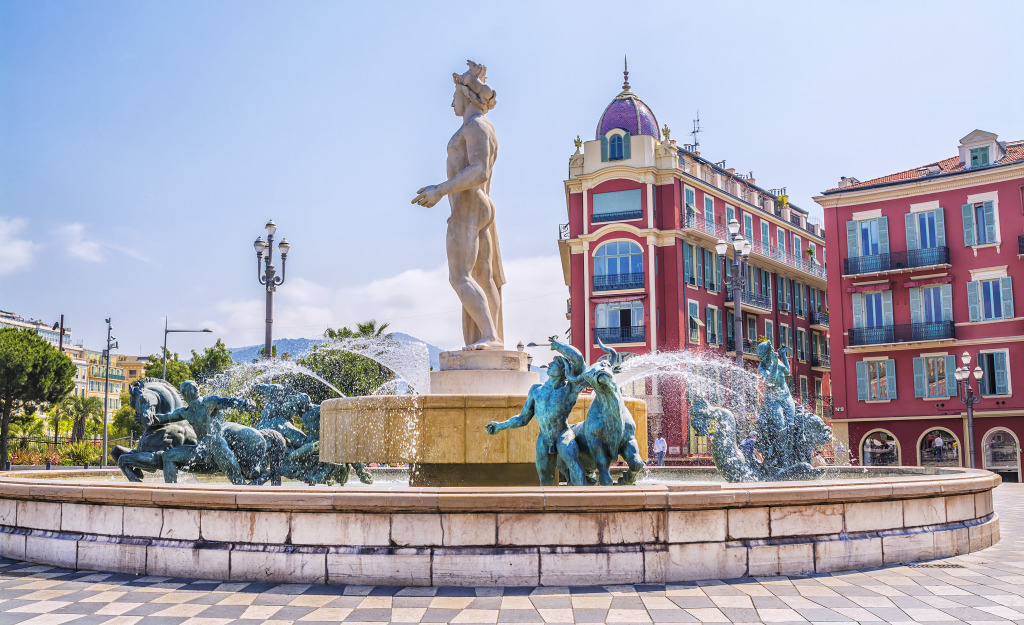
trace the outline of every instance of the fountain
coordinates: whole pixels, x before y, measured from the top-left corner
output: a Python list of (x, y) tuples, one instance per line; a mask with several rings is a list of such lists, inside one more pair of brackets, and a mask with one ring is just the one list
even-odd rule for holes
[[(578, 350), (552, 339), (558, 357), (544, 386), (530, 370), (523, 354), (504, 350), (501, 317), (502, 269), (488, 186), (496, 152), (495, 133), (485, 114), (497, 101), (483, 66), (470, 61), (467, 73), (455, 75), (454, 109), (464, 123), (449, 144), (448, 181), (420, 189), (413, 202), (430, 207), (447, 194), (452, 208), (447, 242), (451, 281), (462, 303), (465, 349), (442, 354), (441, 370), (424, 377), (410, 369), (399, 373), (419, 394), (328, 399), (317, 408), (302, 394), (250, 375), (241, 385), (261, 392), (268, 401), (256, 428), (217, 427), (217, 411), (237, 400), (189, 392), (187, 407), (171, 396), (148, 396), (140, 414), (153, 429), (152, 445), (119, 452), (125, 471), (60, 473), (60, 480), (45, 472), (8, 473), (0, 477), (0, 556), (76, 569), (245, 581), (406, 585), (574, 585), (663, 582), (827, 572), (928, 560), (986, 548), (999, 539), (999, 523), (991, 502), (999, 477), (981, 470), (832, 468), (826, 480), (808, 461), (809, 449), (829, 435), (819, 417), (796, 408), (785, 384), (786, 354), (765, 343), (758, 348), (765, 395), (753, 426), (766, 434), (749, 456), (736, 445), (737, 431), (751, 427), (741, 416), (756, 395), (751, 374), (735, 369), (731, 386), (699, 370), (725, 366), (687, 354), (655, 354), (623, 361), (614, 349), (604, 347), (609, 359), (586, 366)], [(623, 396), (620, 387), (630, 380), (654, 374), (683, 376), (692, 399), (694, 426), (709, 437), (721, 481), (636, 481), (647, 449), (645, 402)], [(410, 486), (341, 487), (349, 466), (369, 461), (411, 464)], [(214, 465), (228, 473), (233, 484), (136, 482), (144, 471), (165, 468), (168, 454), (173, 463)], [(318, 485), (255, 486), (238, 482), (277, 481), (278, 474)], [(189, 453), (190, 441), (225, 443), (215, 452)], [(609, 467), (618, 457), (628, 463), (616, 486)], [(236, 461), (242, 449), (262, 453)], [(225, 395), (239, 392), (224, 380)]]

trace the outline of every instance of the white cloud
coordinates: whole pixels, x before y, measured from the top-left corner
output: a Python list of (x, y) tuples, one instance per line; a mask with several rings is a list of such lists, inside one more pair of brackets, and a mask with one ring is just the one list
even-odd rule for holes
[[(318, 336), (327, 327), (350, 326), (372, 318), (381, 323), (390, 322), (389, 330), (404, 332), (444, 348), (457, 348), (463, 344), (461, 329), (461, 306), (447, 279), (447, 265), (429, 269), (415, 269), (365, 284), (339, 289), (332, 289), (304, 279), (291, 279), (276, 292), (274, 302), (274, 337)], [(564, 316), (566, 293), (558, 256), (505, 260), (505, 271), (508, 282), (503, 289), (505, 341), (508, 349), (514, 349), (517, 342), (544, 341), (552, 334), (562, 335), (569, 325)], [(215, 305), (216, 317), (203, 324), (222, 334), (229, 345), (236, 346), (259, 343), (263, 338), (265, 301), (260, 299), (222, 300)]]
[(20, 218), (8, 218), (0, 217), (0, 273), (10, 273), (29, 264), (35, 251), (40, 246), (29, 239), (20, 239), (15, 236), (28, 224), (25, 220)]
[(103, 254), (102, 245), (95, 241), (85, 239), (85, 226), (80, 223), (74, 223), (60, 227), (58, 231), (63, 238), (64, 236), (67, 252), (71, 255), (80, 259), (91, 262), (103, 262)]

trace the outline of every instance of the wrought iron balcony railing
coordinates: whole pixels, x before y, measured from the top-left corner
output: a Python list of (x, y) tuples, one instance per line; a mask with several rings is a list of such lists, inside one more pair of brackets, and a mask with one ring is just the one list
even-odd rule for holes
[(955, 328), (952, 321), (941, 321), (939, 322), (930, 322), (882, 326), (871, 328), (856, 328), (848, 330), (849, 345), (854, 346), (919, 341), (937, 340), (955, 338)]
[(844, 275), (852, 275), (881, 272), (944, 264), (949, 264), (949, 247), (938, 247), (918, 249), (855, 257), (844, 259)]
[(719, 239), (725, 240), (729, 239), (727, 227), (703, 216), (700, 216), (688, 210), (685, 219), (685, 227), (695, 229), (710, 235)]
[[(743, 352), (749, 354), (756, 354), (757, 346), (755, 342), (748, 339), (743, 339)], [(735, 342), (734, 338), (727, 338), (726, 343), (726, 352), (735, 352)]]
[(644, 288), (645, 280), (643, 272), (632, 273), (601, 275), (595, 275), (593, 278), (593, 291), (599, 291), (630, 289), (639, 289)]
[(599, 339), (604, 343), (642, 343), (646, 342), (645, 326), (624, 326), (620, 327), (594, 328), (595, 340)]
[(812, 358), (811, 361), (812, 367), (830, 368), (830, 356), (821, 354), (812, 354)]
[(570, 239), (570, 223), (565, 223), (563, 224), (559, 224), (559, 240), (565, 240)]
[(594, 214), (591, 219), (592, 223), (619, 221), (626, 221), (638, 219), (642, 217), (642, 210), (633, 210), (631, 211), (624, 211), (598, 214)]
[(818, 325), (826, 327), (830, 326), (829, 325), (829, 314), (826, 312), (813, 312), (811, 315), (811, 325)]
[[(764, 309), (771, 309), (771, 297), (769, 296), (742, 290), (741, 293), (741, 300), (744, 305), (756, 306), (756, 307)], [(726, 302), (733, 302), (733, 293), (731, 290), (726, 292)]]

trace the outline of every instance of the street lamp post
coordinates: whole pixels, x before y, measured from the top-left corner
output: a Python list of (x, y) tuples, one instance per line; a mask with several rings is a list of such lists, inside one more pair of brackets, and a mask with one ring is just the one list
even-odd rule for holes
[(109, 397), (109, 379), (110, 357), (111, 349), (119, 347), (114, 336), (112, 336), (112, 331), (111, 318), (104, 319), (108, 325), (108, 332), (106, 344), (104, 374), (105, 379), (104, 388), (103, 434), (101, 463), (100, 464), (101, 468), (106, 466), (107, 451), (108, 445), (108, 419)]
[(167, 345), (167, 335), (170, 333), (200, 333), (198, 332), (209, 333), (213, 331), (211, 329), (207, 328), (197, 330), (193, 329), (168, 329), (168, 319), (165, 315), (165, 326), (163, 348), (163, 360), (162, 379), (166, 380)]
[[(751, 249), (751, 243), (740, 234), (740, 224), (735, 218), (728, 223), (728, 230), (730, 237), (730, 243), (720, 239), (716, 245), (716, 251), (723, 260), (723, 272), (726, 276), (724, 282), (726, 289), (732, 288), (734, 307), (734, 345), (736, 350), (737, 366), (743, 368), (742, 315), (742, 291), (746, 286), (746, 266)], [(730, 247), (734, 250), (731, 269), (726, 254)]]
[[(961, 356), (962, 367), (957, 369), (954, 374), (957, 383), (958, 395), (959, 400), (966, 406), (967, 414), (970, 464), (970, 468), (978, 468), (975, 447), (974, 424), (974, 405), (980, 401), (980, 385), (984, 372), (980, 366), (976, 366), (972, 372), (969, 367), (971, 359), (970, 354), (965, 351)], [(971, 374), (979, 382), (979, 396), (975, 395), (970, 383)]]
[[(276, 231), (276, 225), (273, 220), (268, 220), (265, 229), (267, 236), (266, 242), (260, 237), (253, 243), (257, 256), (258, 281), (266, 287), (266, 315), (265, 348), (264, 358), (269, 360), (272, 356), (273, 294), (277, 287), (283, 283), (285, 278), (285, 265), (290, 246), (286, 239), (282, 238), (278, 245), (281, 256), (281, 275), (277, 276), (272, 260), (274, 235)], [(265, 251), (266, 253), (265, 265), (260, 265)]]

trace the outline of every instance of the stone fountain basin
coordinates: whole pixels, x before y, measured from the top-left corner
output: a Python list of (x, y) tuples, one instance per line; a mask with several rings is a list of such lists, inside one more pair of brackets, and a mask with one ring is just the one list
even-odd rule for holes
[(992, 492), (1000, 477), (982, 470), (956, 469), (929, 475), (920, 469), (905, 468), (906, 476), (871, 478), (869, 470), (830, 481), (747, 484), (684, 484), (618, 487), (510, 487), (347, 489), (343, 487), (280, 488), (213, 485), (94, 482), (35, 471), (0, 476), (0, 556), (64, 568), (223, 580), (345, 584), (511, 586), (653, 583), (836, 571), (922, 561), (984, 549), (999, 540), (999, 523), (992, 505)]
[[(535, 420), (526, 426), (489, 435), (484, 428), (488, 422), (505, 420), (520, 414), (527, 395), (492, 395), (428, 394), (419, 396), (373, 396), (330, 399), (321, 403), (321, 461), (334, 463), (375, 462), (394, 464), (411, 464), (410, 484), (414, 486), (532, 486), (539, 483), (535, 467), (536, 443), (539, 430)], [(647, 456), (647, 408), (643, 399), (625, 398), (625, 402), (636, 424), (636, 437), (643, 458)], [(593, 394), (581, 394), (569, 419), (570, 423), (582, 421), (594, 398)]]

